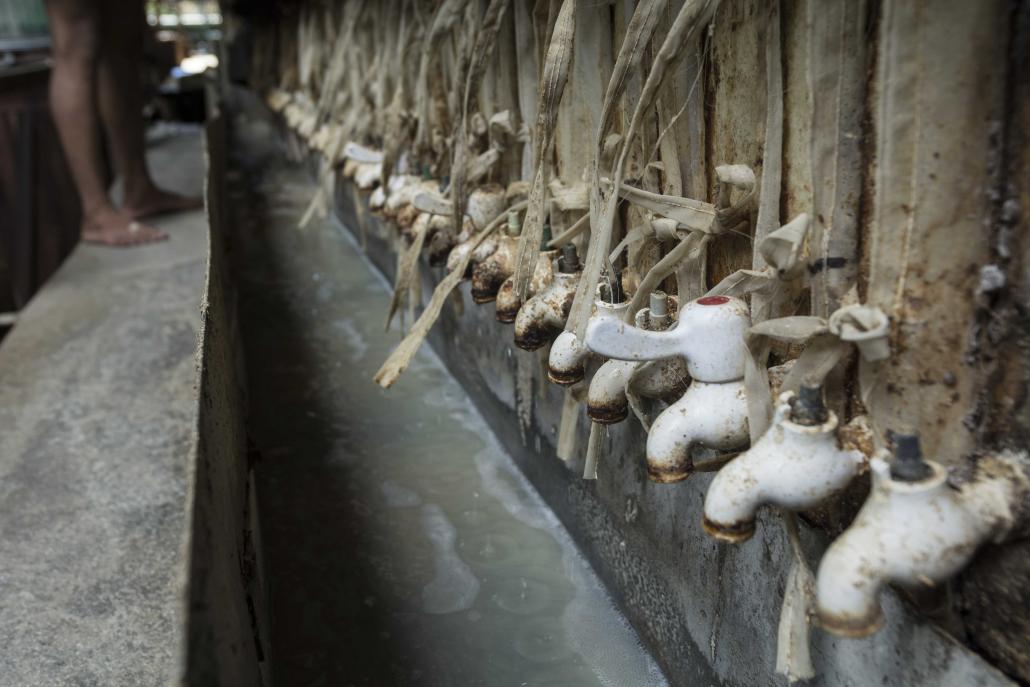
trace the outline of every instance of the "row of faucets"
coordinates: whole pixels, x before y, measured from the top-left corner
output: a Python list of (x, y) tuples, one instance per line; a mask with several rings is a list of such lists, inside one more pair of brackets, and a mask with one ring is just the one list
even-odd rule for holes
[[(807, 511), (844, 489), (859, 473), (872, 471), (872, 491), (851, 526), (831, 544), (820, 563), (816, 586), (817, 614), (821, 626), (835, 634), (857, 637), (873, 634), (884, 621), (878, 595), (886, 583), (914, 586), (939, 583), (966, 566), (981, 543), (1003, 537), (1013, 525), (1014, 504), (1024, 495), (1020, 470), (994, 469), (959, 486), (951, 485), (946, 468), (922, 455), (917, 434), (893, 434), (890, 449), (868, 456), (860, 450), (840, 448), (837, 415), (825, 406), (819, 385), (811, 384), (780, 394), (770, 428), (750, 447), (745, 377), (746, 335), (751, 324), (748, 305), (738, 297), (708, 296), (682, 303), (661, 292), (653, 292), (646, 307), (631, 315), (618, 273), (601, 280), (583, 340), (564, 328), (582, 271), (577, 249), (572, 243), (551, 250), (547, 231), (525, 303), (515, 297), (513, 279), (520, 232), (519, 215), (509, 212), (505, 231), (473, 247), (474, 228), (481, 227), (512, 203), (511, 193), (481, 188), (468, 198), (468, 225), (459, 237), (448, 237), (444, 221), (426, 242), (433, 261), (455, 267), (469, 251), (473, 252), (467, 276), (476, 304), (495, 303), (497, 320), (514, 324), (514, 344), (520, 348), (534, 351), (550, 344), (548, 363), (550, 381), (566, 387), (584, 384), (590, 357), (606, 358), (588, 382), (587, 412), (592, 422), (611, 426), (629, 415), (630, 396), (669, 403), (651, 424), (646, 443), (647, 472), (655, 483), (676, 483), (695, 473), (694, 448), (703, 447), (736, 456), (722, 465), (705, 495), (703, 531), (720, 540), (739, 544), (754, 535), (758, 510), (766, 505), (792, 511)], [(418, 191), (385, 188), (373, 205), (393, 209), (400, 225), (434, 221), (428, 215), (412, 220), (397, 215), (398, 207)]]

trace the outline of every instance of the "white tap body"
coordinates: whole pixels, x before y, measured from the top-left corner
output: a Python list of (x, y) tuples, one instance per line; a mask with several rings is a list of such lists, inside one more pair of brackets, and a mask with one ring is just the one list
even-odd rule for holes
[(697, 444), (723, 451), (737, 450), (747, 445), (749, 438), (745, 390), (743, 380), (715, 383), (700, 382), (694, 379), (681, 398), (660, 414), (649, 431), (646, 448), (648, 475), (653, 482), (672, 483), (688, 478), (694, 471), (691, 450)]
[(881, 589), (888, 583), (911, 587), (936, 584), (954, 575), (969, 562), (980, 545), (989, 540), (1000, 541), (1011, 528), (1014, 520), (1014, 507), (1025, 494), (1025, 483), (1018, 484), (1015, 470), (990, 470), (987, 476), (956, 489), (949, 485), (945, 468), (934, 461), (925, 461), (932, 469), (930, 476), (917, 482), (907, 482), (891, 478), (889, 466), (882, 453), (871, 461), (873, 484), (868, 498), (852, 524), (828, 549), (819, 566), (816, 588), (818, 620), (824, 629), (841, 636), (862, 637), (877, 632), (884, 620), (880, 599)]
[[(503, 282), (498, 290), (495, 300), (495, 314), (497, 321), (507, 324), (514, 323), (522, 304), (515, 294), (515, 288), (514, 275), (511, 275)], [(527, 293), (528, 299), (542, 291), (552, 282), (554, 274), (554, 262), (558, 251), (553, 250), (540, 253)]]
[(746, 399), (743, 381), (746, 350), (744, 337), (750, 324), (748, 307), (742, 300), (723, 296), (700, 298), (679, 307), (677, 326), (665, 331), (649, 331), (620, 322), (601, 320), (589, 323), (586, 330), (586, 346), (598, 354), (621, 360), (642, 361), (679, 357), (685, 361), (692, 382), (682, 397), (659, 415), (649, 432), (647, 444), (648, 474), (653, 481), (667, 483), (680, 481), (693, 473), (691, 450), (696, 443), (720, 450), (736, 450), (748, 444), (748, 429)]
[(756, 512), (761, 505), (768, 504), (794, 511), (810, 508), (842, 489), (859, 473), (867, 459), (860, 451), (842, 450), (837, 447), (838, 416), (828, 410), (826, 422), (816, 425), (802, 425), (792, 421), (790, 401), (795, 395), (791, 391), (781, 395), (771, 426), (751, 448), (730, 462), (720, 470), (708, 489), (705, 500), (703, 525), (706, 532), (717, 539), (733, 542), (745, 541), (754, 533)]
[(581, 272), (563, 273), (556, 269), (551, 283), (542, 291), (527, 300), (519, 310), (515, 320), (514, 342), (516, 346), (525, 350), (537, 350), (554, 339), (563, 328), (570, 311), (572, 302)]

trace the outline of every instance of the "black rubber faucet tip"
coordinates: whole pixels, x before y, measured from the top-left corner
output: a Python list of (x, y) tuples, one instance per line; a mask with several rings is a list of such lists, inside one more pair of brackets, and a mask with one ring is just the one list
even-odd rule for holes
[(813, 426), (820, 425), (826, 422), (828, 418), (828, 412), (822, 397), (822, 390), (819, 385), (803, 383), (791, 404), (791, 421), (797, 424), (805, 426)]
[(550, 246), (548, 245), (552, 239), (552, 233), (551, 228), (549, 224), (544, 224), (542, 231), (540, 249), (541, 251), (545, 251), (550, 250)]
[(605, 280), (606, 288), (602, 289), (602, 295), (608, 303), (615, 304), (623, 302), (624, 298), (621, 282), (621, 273), (617, 268), (613, 274), (609, 275), (609, 279)]
[(893, 457), (890, 466), (890, 474), (892, 479), (905, 482), (918, 482), (926, 479), (933, 474), (933, 470), (923, 458), (919, 437), (917, 434), (892, 433)]
[(562, 247), (562, 255), (560, 263), (560, 272), (570, 274), (579, 271), (580, 267), (578, 255), (575, 245), (569, 242)]

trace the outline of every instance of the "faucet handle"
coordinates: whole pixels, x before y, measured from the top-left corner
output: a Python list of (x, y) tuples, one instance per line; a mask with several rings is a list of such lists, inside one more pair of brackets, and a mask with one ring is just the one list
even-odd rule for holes
[(589, 349), (603, 356), (621, 360), (640, 361), (653, 360), (675, 356), (685, 356), (684, 342), (675, 329), (661, 332), (647, 330), (630, 325), (621, 320), (607, 319), (597, 319), (589, 322), (586, 329), (585, 342)]
[(664, 331), (651, 331), (632, 326), (620, 321), (600, 321), (587, 323), (585, 342), (590, 350), (610, 358), (638, 361), (655, 360), (677, 356), (685, 359), (691, 376), (698, 381), (716, 383), (731, 381), (742, 378), (745, 352), (744, 338), (750, 322), (747, 305), (739, 299), (722, 296), (700, 298), (679, 309), (677, 325)]

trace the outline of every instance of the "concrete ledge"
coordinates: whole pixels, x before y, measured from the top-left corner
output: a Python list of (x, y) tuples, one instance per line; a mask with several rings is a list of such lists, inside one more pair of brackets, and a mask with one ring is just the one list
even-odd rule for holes
[[(0, 349), (0, 622), (0, 685), (267, 685), (268, 653), (260, 543), (248, 462), (233, 291), (224, 263), (224, 123), (217, 117), (208, 128), (207, 218), (199, 211), (156, 222), (172, 236), (167, 243), (125, 250), (82, 245), (30, 303)], [(160, 183), (181, 192), (198, 193), (203, 174), (200, 131), (168, 139), (150, 153)]]
[[(0, 349), (0, 601), (0, 685), (157, 685), (179, 680), (185, 659), (183, 598), (187, 579), (188, 493), (197, 423), (195, 348), (199, 328), (208, 228), (201, 211), (155, 221), (173, 237), (166, 243), (131, 249), (113, 249), (81, 244), (26, 308)], [(200, 131), (171, 139), (149, 152), (161, 183), (182, 192), (200, 193)]]

